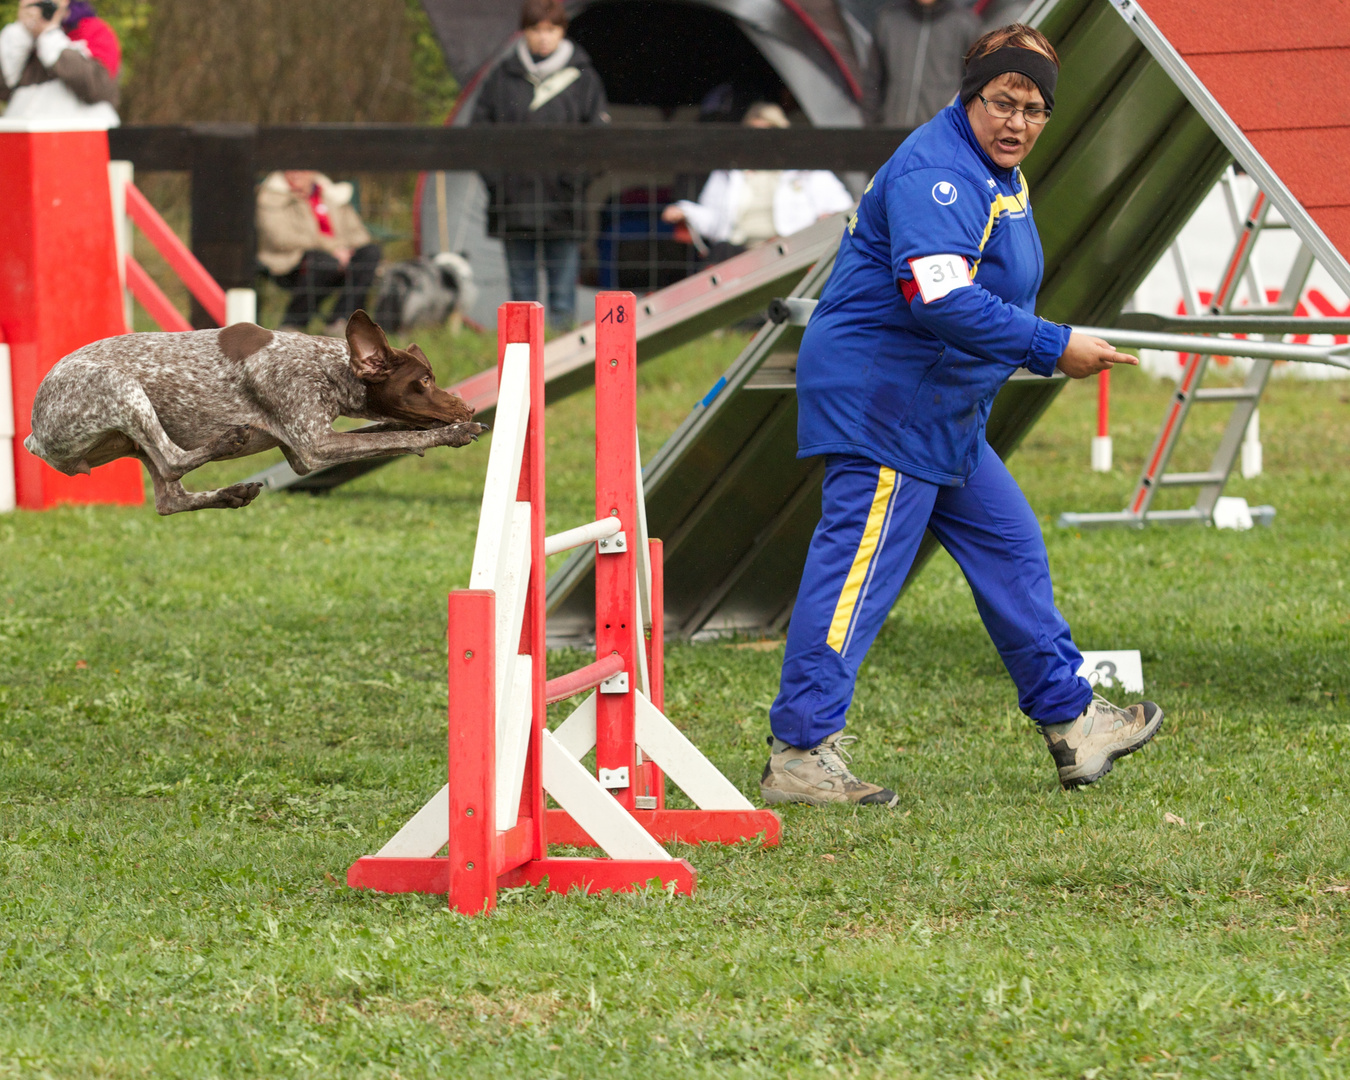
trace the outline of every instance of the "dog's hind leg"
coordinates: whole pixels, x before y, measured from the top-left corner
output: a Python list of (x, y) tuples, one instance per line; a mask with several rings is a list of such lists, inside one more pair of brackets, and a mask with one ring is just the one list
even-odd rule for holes
[(254, 432), (250, 425), (234, 425), (203, 445), (191, 450), (184, 450), (171, 440), (163, 428), (148, 397), (138, 383), (132, 382), (133, 391), (126, 401), (128, 415), (118, 429), (135, 441), (169, 481), (176, 481), (189, 472), (211, 461), (231, 456), (244, 448)]
[[(80, 381), (80, 394), (70, 394), (72, 400), (97, 401), (98, 410), (42, 409), (44, 420), (41, 443), (48, 452), (42, 456), (55, 465), (58, 460), (69, 465), (67, 472), (83, 472), (102, 461), (88, 461), (89, 449), (106, 442), (109, 434), (118, 431), (135, 445), (126, 449), (135, 456), (143, 454), (167, 480), (174, 481), (207, 462), (236, 453), (247, 444), (254, 430), (247, 425), (234, 425), (196, 449), (185, 450), (172, 441), (163, 428), (152, 403), (139, 382), (130, 375), (99, 365), (73, 365), (61, 375)], [(49, 392), (59, 395), (64, 388), (55, 384)], [(35, 429), (39, 410), (35, 402)]]
[(214, 508), (241, 508), (253, 501), (264, 486), (260, 483), (241, 483), (210, 491), (200, 492), (188, 492), (178, 479), (170, 479), (163, 474), (144, 452), (136, 455), (146, 467), (153, 481), (156, 511), (163, 516), (186, 511)]

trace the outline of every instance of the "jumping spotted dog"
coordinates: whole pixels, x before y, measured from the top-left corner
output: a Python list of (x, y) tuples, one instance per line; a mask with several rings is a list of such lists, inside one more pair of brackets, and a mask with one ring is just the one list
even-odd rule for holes
[[(163, 515), (196, 509), (244, 507), (259, 494), (261, 483), (241, 483), (211, 491), (187, 492), (180, 477), (208, 462), (243, 457), (279, 446), (293, 469), (301, 476), (318, 468), (366, 458), (424, 452), (433, 446), (465, 446), (487, 428), (472, 421), (473, 411), (458, 395), (438, 387), (428, 360), (416, 344), (396, 349), (364, 311), (357, 310), (346, 326), (346, 340), (276, 332), (248, 323), (184, 333), (136, 333), (99, 340), (64, 357), (47, 373), (36, 393), (27, 450), (66, 475), (85, 474), (97, 466), (128, 455), (143, 462), (153, 480), (156, 510)], [(338, 432), (331, 425), (338, 415), (376, 421), (357, 430)]]

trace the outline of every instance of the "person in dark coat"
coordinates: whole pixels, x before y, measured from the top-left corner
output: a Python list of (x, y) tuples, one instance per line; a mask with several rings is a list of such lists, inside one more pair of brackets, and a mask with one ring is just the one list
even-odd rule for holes
[(863, 109), (869, 123), (910, 129), (927, 122), (952, 101), (960, 87), (964, 68), (962, 59), (982, 32), (980, 20), (963, 0), (892, 0), (879, 12), (874, 30)]
[[(536, 301), (538, 269), (541, 257), (548, 280), (548, 316), (554, 327), (567, 328), (575, 322), (576, 288), (579, 266), (579, 241), (584, 232), (586, 176), (579, 174), (540, 173), (534, 174), (484, 174), (489, 194), (489, 233), (503, 239), (513, 300)], [(584, 50), (565, 37), (568, 19), (561, 0), (526, 0), (521, 13), (522, 33), (514, 49), (488, 76), (475, 105), (473, 124), (516, 123), (550, 125), (600, 123), (609, 122), (604, 86)]]

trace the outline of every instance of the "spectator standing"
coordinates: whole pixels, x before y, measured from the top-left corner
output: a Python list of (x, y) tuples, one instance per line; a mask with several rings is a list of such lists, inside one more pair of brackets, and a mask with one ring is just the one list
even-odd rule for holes
[[(548, 321), (558, 329), (574, 324), (580, 247), (586, 219), (584, 202), (587, 180), (583, 174), (483, 175), (489, 192), (489, 232), (504, 240), (512, 299), (519, 301), (538, 300), (538, 271), (541, 259), (548, 279)], [(536, 124), (547, 125), (608, 123), (605, 89), (586, 52), (565, 36), (569, 19), (561, 0), (525, 0), (520, 19), (522, 33), (511, 53), (489, 74), (477, 100), (472, 120), (473, 124)]]
[(982, 33), (981, 21), (963, 0), (894, 0), (879, 12), (873, 34), (873, 45), (868, 66), (868, 84), (863, 108), (869, 123), (910, 129), (927, 122), (952, 101), (961, 85), (965, 55)]
[(82, 126), (117, 127), (121, 122), (116, 110), (119, 99), (117, 80), (122, 52), (115, 32), (95, 14), (95, 8), (84, 0), (21, 0), (16, 20), (0, 30), (0, 100), (8, 104), (4, 115), (9, 119), (69, 120)]
[(1020, 23), (1024, 14), (1030, 5), (1029, 0), (981, 0), (974, 5), (974, 11), (981, 19), (985, 29), (990, 30), (1009, 24)]
[(305, 171), (272, 172), (261, 185), (257, 198), (256, 223), (259, 245), (258, 259), (277, 282), (292, 293), (280, 330), (304, 333), (325, 298), (338, 294), (327, 325), (327, 332), (341, 337), (348, 319), (366, 301), (381, 255), (352, 203), (354, 191), (352, 183), (336, 183), (319, 172)]
[[(792, 235), (823, 217), (854, 208), (853, 199), (840, 180), (827, 170), (717, 170), (710, 175), (697, 202), (682, 199), (663, 210), (662, 219), (670, 224), (683, 224), (709, 245), (708, 262), (721, 261), (776, 236)], [(757, 128), (787, 128), (790, 122), (779, 106), (759, 102), (748, 109), (742, 124)]]

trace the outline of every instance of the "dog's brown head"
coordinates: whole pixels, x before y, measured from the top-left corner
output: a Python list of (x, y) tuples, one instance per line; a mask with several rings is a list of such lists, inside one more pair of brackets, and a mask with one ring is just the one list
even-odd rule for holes
[(381, 328), (362, 310), (357, 310), (347, 322), (346, 333), (352, 372), (366, 385), (367, 409), (371, 413), (424, 427), (461, 423), (471, 420), (474, 411), (457, 395), (438, 387), (431, 366), (421, 349), (413, 343), (405, 350), (392, 347)]

